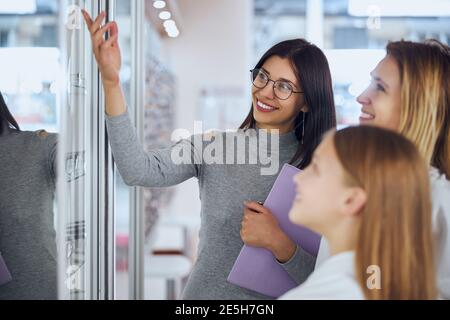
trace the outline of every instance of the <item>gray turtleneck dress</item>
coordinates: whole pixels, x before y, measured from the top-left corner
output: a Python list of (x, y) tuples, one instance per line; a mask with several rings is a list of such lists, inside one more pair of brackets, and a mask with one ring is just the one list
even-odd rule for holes
[[(246, 148), (246, 164), (220, 164), (220, 161), (226, 162), (225, 155), (231, 151), (236, 153), (243, 152), (233, 145), (234, 150), (228, 150), (226, 141), (228, 133), (222, 132), (209, 135), (210, 141), (203, 141), (200, 145), (194, 143), (196, 136), (181, 140), (164, 149), (145, 151), (139, 142), (127, 112), (121, 115), (107, 118), (107, 129), (115, 161), (124, 180), (129, 186), (164, 187), (175, 185), (193, 177), (198, 178), (201, 204), (201, 223), (199, 236), (198, 255), (183, 294), (183, 299), (268, 299), (270, 298), (227, 282), (227, 277), (243, 245), (240, 235), (240, 230), (245, 200), (264, 201), (268, 194), (283, 164), (290, 161), (299, 146), (294, 132), (279, 135), (279, 149), (269, 153), (273, 160), (279, 162), (276, 172), (270, 175), (261, 175), (261, 167), (269, 167), (262, 164), (259, 158), (256, 164), (249, 164), (251, 148)], [(316, 259), (298, 247), (293, 257), (282, 265), (300, 285), (314, 269)], [(180, 153), (180, 148), (190, 151), (191, 164), (176, 164), (173, 160), (172, 153)], [(265, 129), (253, 131), (259, 143), (262, 135), (267, 136)], [(217, 161), (206, 160), (200, 156), (208, 152), (215, 155)], [(210, 152), (213, 148), (217, 152), (223, 150), (224, 156)]]

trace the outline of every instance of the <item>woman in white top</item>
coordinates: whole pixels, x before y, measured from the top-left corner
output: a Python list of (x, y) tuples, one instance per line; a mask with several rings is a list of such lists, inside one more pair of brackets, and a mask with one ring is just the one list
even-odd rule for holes
[(415, 146), (407, 139), (393, 131), (369, 126), (347, 128), (327, 135), (315, 152), (311, 164), (295, 177), (297, 195), (290, 212), (291, 221), (308, 227), (324, 236), (328, 241), (331, 255), (303, 284), (284, 295), (280, 299), (435, 299), (437, 295), (433, 247), (430, 192), (427, 166)]
[[(429, 165), (429, 175), (432, 194), (432, 210), (433, 232), (436, 244), (436, 253), (437, 281), (440, 298), (450, 299), (450, 184), (449, 180), (450, 176), (450, 83), (448, 79), (450, 75), (450, 48), (435, 40), (430, 40), (424, 43), (420, 43), (405, 41), (392, 42), (388, 44), (386, 56), (371, 73), (372, 81), (369, 87), (356, 99), (362, 106), (360, 121), (361, 125), (372, 125), (397, 131), (407, 137), (415, 144)], [(323, 238), (316, 264), (317, 269), (329, 255), (327, 242)]]

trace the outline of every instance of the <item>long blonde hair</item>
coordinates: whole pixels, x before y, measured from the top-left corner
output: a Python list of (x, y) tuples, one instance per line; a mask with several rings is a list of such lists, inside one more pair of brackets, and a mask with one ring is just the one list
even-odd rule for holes
[[(435, 275), (432, 233), (430, 190), (427, 165), (415, 146), (409, 140), (397, 133), (383, 129), (369, 126), (349, 127), (335, 133), (333, 139), (338, 158), (344, 169), (346, 184), (363, 188), (368, 195), (366, 204), (362, 210), (355, 251), (355, 267), (357, 279), (367, 299), (436, 299)], [(381, 273), (381, 289), (370, 289), (367, 284), (369, 276), (368, 268), (372, 266), (378, 266)]]
[(450, 83), (449, 79), (450, 73), (450, 48), (436, 40), (429, 40), (424, 43), (405, 41), (390, 42), (387, 46), (387, 55), (395, 59), (400, 71), (401, 87), (401, 99), (400, 132), (415, 143), (427, 163), (436, 167), (450, 179)]

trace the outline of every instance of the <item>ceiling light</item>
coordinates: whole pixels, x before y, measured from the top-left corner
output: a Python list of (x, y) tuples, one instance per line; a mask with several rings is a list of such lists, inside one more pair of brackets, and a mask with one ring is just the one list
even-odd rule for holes
[(163, 24), (165, 28), (168, 28), (176, 26), (175, 21), (173, 20), (166, 20)]
[(180, 33), (178, 29), (175, 29), (175, 30), (168, 32), (168, 36), (174, 38), (178, 37)]
[(163, 11), (159, 13), (159, 18), (163, 20), (167, 20), (171, 18), (171, 13), (168, 11)]
[(153, 5), (154, 7), (154, 8), (158, 9), (162, 9), (166, 7), (166, 3), (165, 1), (157, 0), (159, 1), (154, 1)]

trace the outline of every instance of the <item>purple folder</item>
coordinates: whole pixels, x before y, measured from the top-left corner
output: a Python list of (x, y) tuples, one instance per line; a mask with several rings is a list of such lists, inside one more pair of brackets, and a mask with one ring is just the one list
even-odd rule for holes
[(6, 264), (0, 252), (0, 286), (3, 285), (12, 280), (11, 274), (10, 273), (6, 266)]
[[(262, 248), (258, 248), (244, 245), (227, 279), (230, 283), (276, 298), (298, 285), (277, 261), (273, 255), (269, 250)], [(306, 228), (292, 223), (289, 219), (288, 215), (294, 199), (296, 195), (296, 190), (293, 178), (300, 170), (286, 163), (281, 170), (264, 204), (278, 220), (281, 229), (294, 241), (302, 248), (310, 254), (316, 257), (318, 252), (320, 243), (320, 235)]]

